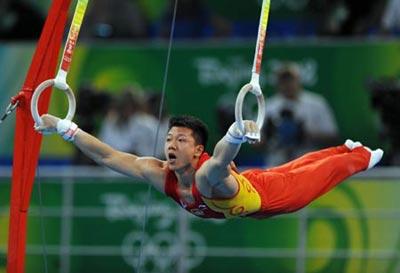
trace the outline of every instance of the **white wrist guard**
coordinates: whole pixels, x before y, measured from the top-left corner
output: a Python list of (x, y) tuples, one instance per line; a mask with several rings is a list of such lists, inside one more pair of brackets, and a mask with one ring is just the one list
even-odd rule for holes
[(225, 136), (224, 135), (224, 140), (230, 143), (235, 144), (241, 144), (247, 141), (247, 139), (238, 127), (236, 122), (234, 122), (230, 127), (227, 132)]
[(62, 136), (64, 140), (71, 142), (74, 141), (75, 136), (77, 133), (79, 128), (78, 128), (77, 124), (69, 120), (64, 119), (57, 122), (57, 133), (61, 136)]

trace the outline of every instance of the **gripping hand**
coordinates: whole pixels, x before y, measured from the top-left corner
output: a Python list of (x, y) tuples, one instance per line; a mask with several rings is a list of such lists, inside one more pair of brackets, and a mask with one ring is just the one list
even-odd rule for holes
[(34, 128), (36, 131), (45, 135), (49, 135), (55, 133), (56, 133), (63, 137), (64, 140), (72, 142), (74, 140), (75, 136), (77, 133), (79, 128), (78, 127), (75, 123), (69, 120), (64, 119), (62, 120), (58, 118), (48, 114), (41, 116), (43, 123), (39, 125), (35, 124)]
[(228, 130), (224, 138), (227, 142), (234, 144), (240, 144), (245, 142), (249, 142), (251, 145), (260, 141), (260, 131), (256, 123), (253, 121), (246, 120), (245, 122), (244, 120), (244, 132), (239, 129), (239, 127), (236, 122), (233, 123)]

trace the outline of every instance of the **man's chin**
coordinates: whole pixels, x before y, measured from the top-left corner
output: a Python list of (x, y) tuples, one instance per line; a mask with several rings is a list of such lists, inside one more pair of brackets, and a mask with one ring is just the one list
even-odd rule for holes
[(173, 171), (177, 170), (177, 165), (174, 163), (168, 162), (168, 168)]

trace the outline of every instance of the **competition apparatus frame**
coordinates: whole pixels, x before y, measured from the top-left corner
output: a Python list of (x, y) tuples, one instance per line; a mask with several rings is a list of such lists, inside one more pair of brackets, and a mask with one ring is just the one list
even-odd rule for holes
[(66, 79), (79, 32), (87, 5), (88, 0), (78, 0), (73, 20), (68, 37), (60, 67), (56, 77), (54, 77), (58, 61), (69, 10), (72, 0), (53, 0), (50, 7), (42, 32), (35, 51), (24, 83), (18, 94), (11, 98), (10, 110), (16, 109), (16, 124), (14, 142), (13, 164), (10, 203), (10, 213), (7, 258), (7, 273), (24, 273), (25, 267), (27, 228), (27, 222), (28, 214), (35, 176), (36, 169), (38, 164), (42, 135), (34, 131), (34, 123), (41, 124), (39, 112), (43, 113), (48, 111), (51, 94), (51, 89), (43, 94), (39, 102), (39, 97), (44, 90), (54, 86), (66, 92), (69, 102), (69, 110), (66, 118), (72, 119), (75, 112), (75, 99), (71, 89), (66, 83)]
[[(34, 131), (34, 124), (41, 125), (40, 113), (46, 113), (48, 110), (52, 86), (65, 92), (69, 102), (69, 107), (66, 119), (72, 119), (75, 113), (76, 103), (72, 90), (67, 83), (67, 77), (83, 18), (88, 4), (88, 0), (78, 0), (77, 5), (59, 68), (55, 74), (59, 57), (64, 31), (68, 16), (68, 11), (72, 0), (53, 0), (39, 41), (23, 86), (17, 96), (12, 98), (12, 103), (15, 107), (17, 116), (16, 121), (12, 186), (10, 202), (10, 216), (7, 261), (7, 273), (21, 273), (25, 272), (26, 238), (27, 218), (41, 143), (42, 135)], [(264, 121), (265, 104), (259, 83), (259, 78), (264, 45), (269, 14), (270, 0), (264, 0), (260, 20), (251, 81), (252, 88), (251, 92), (256, 95), (259, 107), (258, 112), (257, 124), (260, 129)], [(239, 122), (239, 126), (243, 127), (242, 108), (245, 94), (239, 93), (236, 103), (235, 116)]]

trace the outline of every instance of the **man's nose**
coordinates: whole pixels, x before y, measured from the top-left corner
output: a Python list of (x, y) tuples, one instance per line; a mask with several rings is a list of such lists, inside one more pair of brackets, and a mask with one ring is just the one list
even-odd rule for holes
[(175, 141), (171, 141), (167, 144), (167, 148), (168, 150), (171, 149), (175, 150), (176, 148), (176, 142)]

